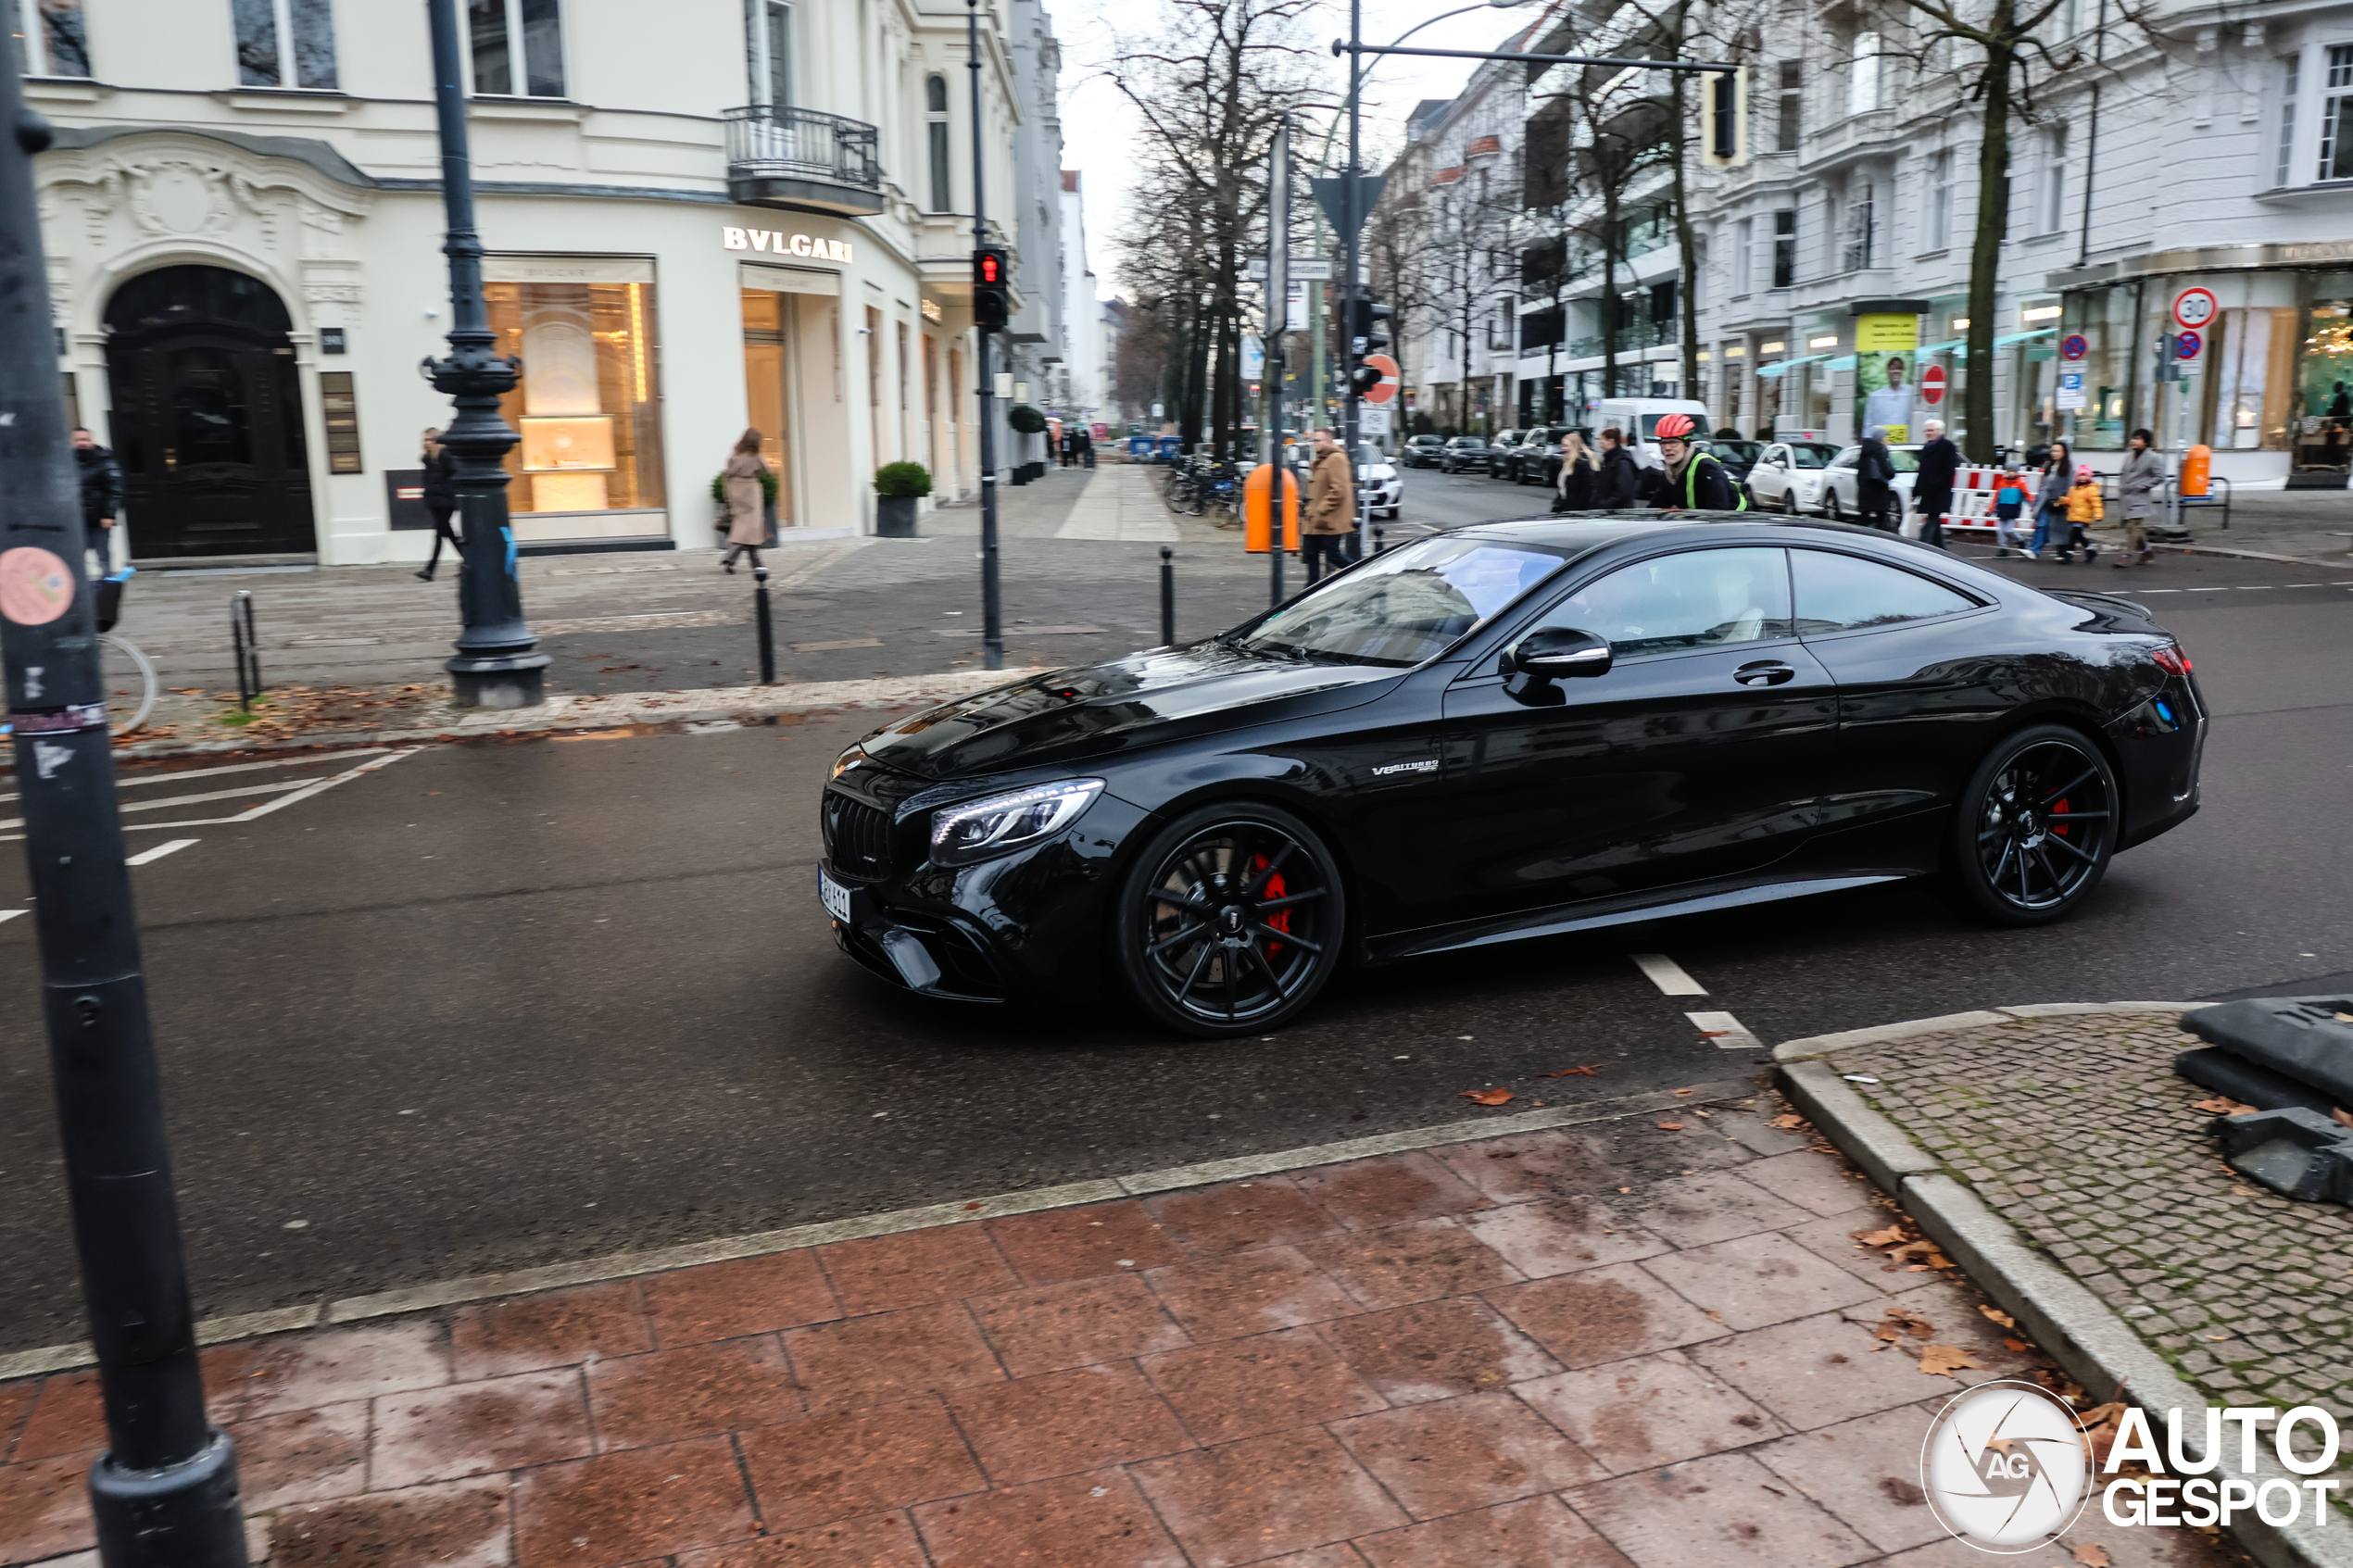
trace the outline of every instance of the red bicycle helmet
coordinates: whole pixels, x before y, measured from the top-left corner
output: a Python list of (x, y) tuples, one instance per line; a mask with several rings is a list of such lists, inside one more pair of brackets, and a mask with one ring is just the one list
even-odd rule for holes
[(1696, 429), (1695, 420), (1688, 414), (1678, 412), (1662, 416), (1656, 423), (1654, 434), (1658, 439), (1690, 439)]

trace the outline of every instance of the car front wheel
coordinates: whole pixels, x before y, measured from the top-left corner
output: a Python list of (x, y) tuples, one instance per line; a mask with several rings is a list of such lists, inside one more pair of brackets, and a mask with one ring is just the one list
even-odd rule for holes
[(1982, 761), (1962, 797), (1948, 850), (1947, 877), (1964, 904), (1996, 923), (2019, 927), (2045, 924), (2065, 917), (2095, 888), (2112, 857), (2121, 805), (2111, 768), (2098, 747), (2081, 732), (2057, 724), (2034, 726), (2007, 738)]
[(1826, 485), (1823, 492), (1821, 509), (1822, 516), (1832, 522), (1844, 520), (1837, 491), (1832, 487)]
[(1289, 1021), (1309, 1006), (1338, 967), (1345, 932), (1345, 894), (1336, 864), (1315, 832), (1286, 810), (1254, 803), (1222, 803), (1186, 814), (1153, 837), (1121, 881), (1114, 935), (1122, 975), (1136, 999), (1159, 1022), (1185, 1033), (1215, 1039), (1264, 1032)]

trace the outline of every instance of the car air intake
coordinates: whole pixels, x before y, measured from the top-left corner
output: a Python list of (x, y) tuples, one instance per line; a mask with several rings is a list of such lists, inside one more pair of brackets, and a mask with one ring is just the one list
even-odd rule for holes
[(843, 876), (877, 881), (889, 874), (889, 817), (881, 809), (830, 791), (825, 795), (824, 819), (825, 847), (832, 867)]

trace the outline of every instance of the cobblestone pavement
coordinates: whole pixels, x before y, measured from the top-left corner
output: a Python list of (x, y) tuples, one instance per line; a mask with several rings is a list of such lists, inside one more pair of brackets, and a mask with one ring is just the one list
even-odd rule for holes
[[(1657, 1095), (1613, 1118), (1257, 1174), (1126, 1198), (764, 1250), (661, 1272), (573, 1273), (567, 1287), (503, 1297), (490, 1281), (407, 1313), (414, 1296), (336, 1304), (328, 1327), (219, 1345), (205, 1354), (213, 1413), (237, 1436), (256, 1562), (274, 1565), (741, 1568), (1962, 1568), (1984, 1559), (1943, 1533), (1916, 1482), (1930, 1414), (1965, 1383), (2037, 1371), (1957, 1274), (1886, 1260), (1854, 1240), (1893, 1219), (1860, 1175), (1781, 1125), (1778, 1102), (1735, 1081)], [(0, 1563), (94, 1568), (83, 1474), (104, 1436), (91, 1374), (0, 1384)], [(2004, 1560), (2035, 1567), (2223, 1568), (2246, 1559), (2200, 1532), (2107, 1530), (2095, 1518), (2057, 1547)]]
[(2246, 1182), (2221, 1163), (2207, 1126), (2214, 1113), (2194, 1106), (2211, 1094), (2171, 1073), (2172, 1059), (2199, 1044), (2163, 1015), (2048, 1017), (1838, 1051), (1836, 1070), (1880, 1080), (1852, 1086), (2107, 1302), (2216, 1406), (2322, 1406), (2342, 1422), (2353, 1419), (2353, 1353), (2345, 1341), (2353, 1306), (2353, 1212), (2333, 1205), (2293, 1202)]

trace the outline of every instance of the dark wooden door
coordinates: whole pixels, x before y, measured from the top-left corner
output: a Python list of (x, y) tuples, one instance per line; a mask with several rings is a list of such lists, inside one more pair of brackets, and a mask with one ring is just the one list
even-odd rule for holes
[(113, 434), (126, 485), (125, 519), (134, 559), (313, 553), (316, 542), (296, 366), (283, 332), (213, 319), (200, 308), (108, 339), (108, 360), (114, 395)]

